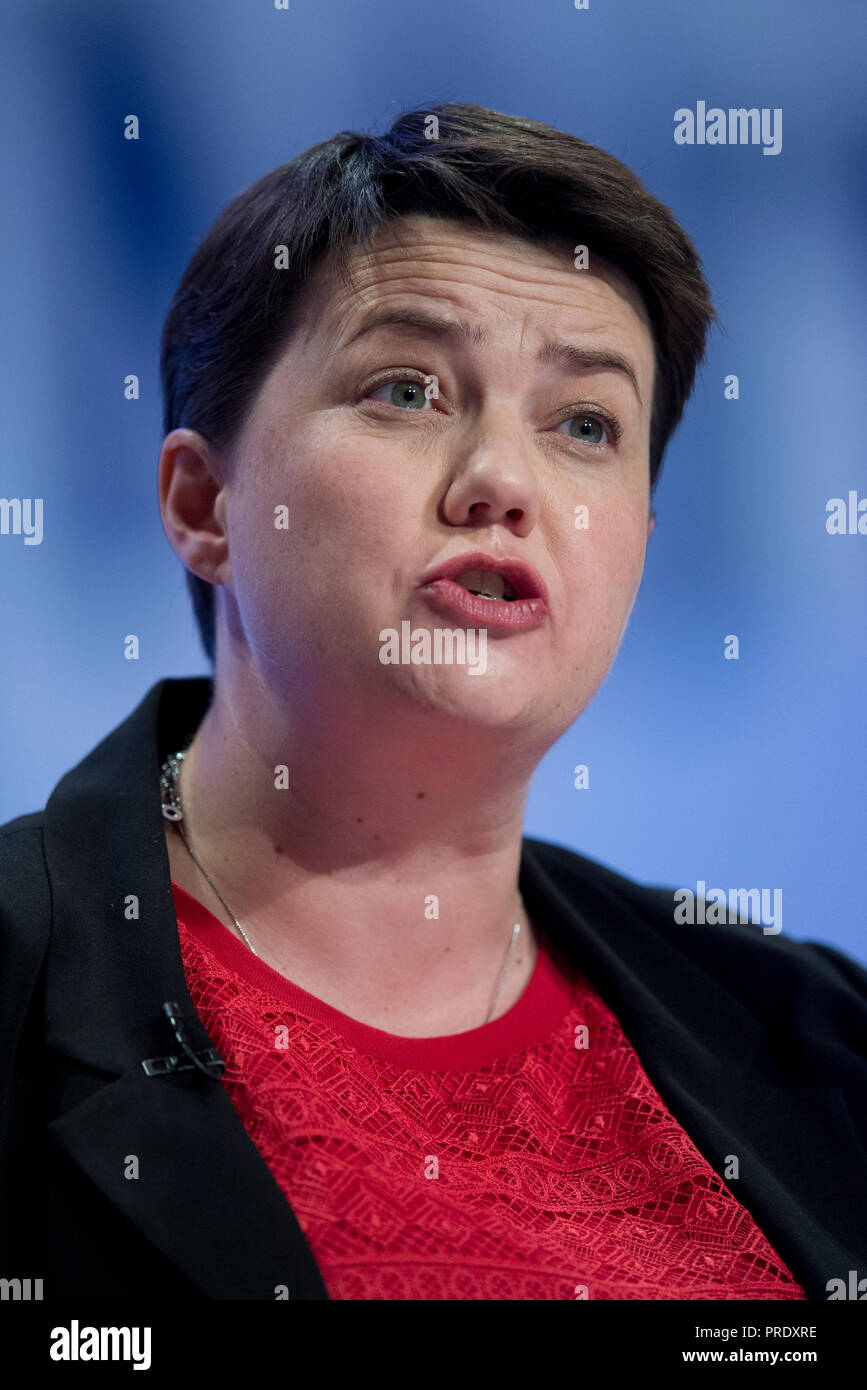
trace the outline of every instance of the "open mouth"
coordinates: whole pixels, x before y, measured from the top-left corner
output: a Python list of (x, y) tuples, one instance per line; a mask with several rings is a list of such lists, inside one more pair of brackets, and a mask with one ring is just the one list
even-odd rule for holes
[(479, 550), (450, 558), (424, 575), (419, 588), (425, 600), (436, 612), (452, 621), (478, 623), (491, 632), (504, 635), (527, 631), (543, 626), (550, 617), (547, 589), (541, 575), (526, 561), (515, 556), (502, 556)]
[(483, 570), (467, 570), (452, 577), (453, 581), (477, 596), (492, 601), (504, 601), (511, 602), (517, 599), (519, 595), (513, 585), (498, 572)]
[(453, 557), (431, 570), (423, 577), (420, 588), (439, 608), (474, 616), (481, 617), (482, 602), (491, 608), (490, 624), (503, 626), (503, 630), (517, 631), (519, 627), (531, 627), (544, 622), (548, 615), (548, 595), (543, 579), (531, 564), (514, 556), (502, 556), (479, 550)]

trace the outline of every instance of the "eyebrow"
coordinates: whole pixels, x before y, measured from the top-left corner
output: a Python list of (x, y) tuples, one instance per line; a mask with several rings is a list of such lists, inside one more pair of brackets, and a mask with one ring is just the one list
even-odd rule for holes
[[(411, 329), (445, 341), (483, 345), (488, 339), (481, 327), (464, 320), (440, 317), (422, 310), (393, 308), (372, 312), (346, 341), (343, 347), (348, 347), (364, 336), (384, 327), (399, 327)], [(548, 338), (543, 343), (537, 355), (537, 361), (542, 365), (560, 366), (573, 372), (601, 369), (619, 372), (627, 378), (642, 408), (643, 404), (636, 373), (629, 360), (615, 350), (580, 346)]]

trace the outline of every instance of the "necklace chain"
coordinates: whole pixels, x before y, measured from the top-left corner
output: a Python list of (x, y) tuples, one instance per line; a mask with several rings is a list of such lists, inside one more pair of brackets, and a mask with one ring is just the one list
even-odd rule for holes
[[(225, 901), (211, 878), (193, 851), (183, 826), (184, 812), (181, 803), (179, 787), (179, 772), (187, 750), (182, 750), (168, 756), (161, 766), (160, 784), (163, 792), (162, 803), (162, 813), (165, 819), (176, 824), (191, 858), (202, 873), (235, 925), (243, 940), (252, 953), (261, 959), (246, 932)], [(492, 1016), (503, 985), (520, 931), (520, 922), (515, 922), (504, 964), (496, 991), (485, 1022), (489, 1022)]]

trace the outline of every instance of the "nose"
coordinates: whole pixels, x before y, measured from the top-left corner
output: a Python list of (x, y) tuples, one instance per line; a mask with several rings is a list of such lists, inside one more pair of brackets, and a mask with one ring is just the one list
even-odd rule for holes
[(477, 528), (505, 525), (514, 535), (527, 536), (537, 523), (539, 511), (538, 480), (530, 445), (522, 433), (526, 429), (515, 412), (505, 411), (501, 404), (471, 425), (456, 444), (450, 477), (441, 505), (443, 519), (450, 525)]

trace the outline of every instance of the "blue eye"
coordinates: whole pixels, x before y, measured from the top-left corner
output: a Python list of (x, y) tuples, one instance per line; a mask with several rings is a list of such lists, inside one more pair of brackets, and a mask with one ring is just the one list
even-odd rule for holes
[(569, 436), (594, 445), (605, 444), (605, 424), (608, 426), (615, 440), (619, 438), (620, 432), (619, 428), (613, 419), (607, 416), (601, 417), (594, 414), (576, 413), (560, 423), (571, 426), (572, 422), (578, 422), (578, 429), (569, 429)]
[[(570, 437), (589, 444), (595, 448), (615, 444), (621, 439), (622, 431), (619, 423), (612, 415), (594, 406), (590, 411), (580, 410), (563, 420), (557, 430), (568, 424)], [(422, 382), (411, 376), (394, 376), (367, 393), (369, 399), (378, 399), (400, 410), (418, 410), (433, 409), (431, 398), (426, 395), (427, 383), (437, 378), (426, 376)], [(380, 394), (385, 391), (389, 393), (387, 399)], [(572, 421), (577, 422), (577, 428), (572, 428)]]
[(423, 409), (430, 403), (425, 395), (425, 386), (419, 382), (408, 378), (401, 378), (383, 384), (370, 393), (372, 399), (377, 397), (377, 391), (387, 390), (390, 392), (389, 403), (399, 408)]

